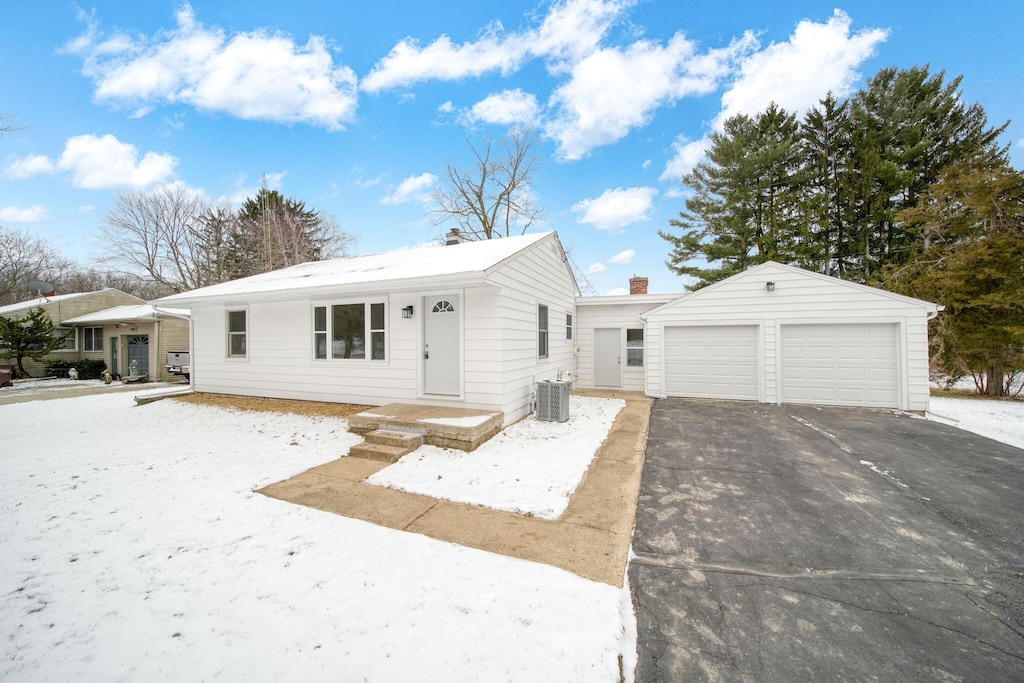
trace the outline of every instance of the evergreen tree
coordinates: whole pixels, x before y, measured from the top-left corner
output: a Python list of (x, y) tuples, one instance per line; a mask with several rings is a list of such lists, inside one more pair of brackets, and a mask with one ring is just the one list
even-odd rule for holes
[(15, 359), (19, 377), (29, 377), (23, 366), (23, 359), (27, 357), (38, 362), (43, 361), (47, 355), (63, 346), (65, 335), (58, 335), (51, 320), (41, 307), (30, 310), (24, 318), (19, 319), (0, 317), (0, 357)]
[(848, 102), (839, 102), (831, 93), (805, 115), (799, 132), (804, 155), (805, 173), (803, 187), (803, 243), (796, 247), (805, 268), (846, 279), (859, 255), (854, 217), (851, 207), (857, 173), (853, 161), (853, 134)]
[[(223, 261), (219, 267), (230, 280), (310, 261), (315, 261), (343, 254), (352, 237), (338, 230), (333, 218), (311, 209), (307, 209), (304, 201), (285, 197), (277, 191), (263, 188), (256, 195), (245, 200), (229, 227), (223, 246)], [(210, 215), (207, 223), (212, 235), (219, 235), (226, 217)]]
[(897, 214), (915, 205), (918, 197), (946, 166), (963, 160), (1006, 161), (1006, 150), (998, 147), (997, 138), (1007, 127), (989, 128), (984, 110), (978, 103), (965, 107), (959, 89), (963, 77), (957, 77), (945, 84), (942, 70), (933, 75), (926, 66), (901, 70), (891, 67), (879, 71), (851, 101), (851, 115), (854, 126), (855, 163), (861, 172), (862, 182), (852, 198), (860, 229), (859, 243), (862, 248), (862, 280), (875, 279), (886, 264), (907, 262), (921, 247), (897, 219)]
[[(802, 181), (797, 121), (794, 116), (773, 104), (754, 119), (740, 114), (725, 121), (722, 132), (713, 133), (707, 158), (682, 180), (694, 193), (685, 201), (686, 211), (670, 221), (671, 226), (682, 229), (680, 236), (659, 231), (659, 235), (674, 246), (666, 265), (674, 272), (698, 278), (695, 289), (725, 278), (768, 260), (797, 261), (799, 188)], [(707, 261), (708, 267), (688, 264), (695, 257)]]
[(917, 205), (897, 215), (922, 244), (924, 250), (904, 265), (888, 267), (884, 286), (906, 294), (941, 303), (945, 309), (932, 324), (933, 356), (944, 373), (954, 377), (972, 373), (980, 390), (991, 395), (1006, 395), (1015, 376), (1024, 371), (1024, 175), (1005, 164), (975, 161), (956, 164), (948, 168), (923, 192)]

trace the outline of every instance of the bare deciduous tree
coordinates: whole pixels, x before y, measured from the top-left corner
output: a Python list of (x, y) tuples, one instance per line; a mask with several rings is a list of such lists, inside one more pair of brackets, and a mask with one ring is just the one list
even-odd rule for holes
[(300, 263), (343, 255), (354, 238), (338, 229), (334, 218), (306, 208), (303, 202), (284, 198), (277, 192), (262, 190), (256, 199), (248, 199), (238, 211), (226, 206), (213, 207), (201, 196), (179, 185), (171, 185), (149, 192), (118, 193), (116, 205), (108, 212), (101, 230), (107, 251), (103, 261), (124, 274), (143, 275), (168, 292), (181, 292)]
[(10, 229), (0, 226), (0, 305), (12, 304), (30, 299), (38, 294), (27, 287), (28, 280), (42, 280), (56, 285), (70, 273), (79, 268), (74, 261), (61, 255), (56, 249), (44, 241), (22, 229)]
[(128, 273), (146, 273), (154, 281), (174, 292), (179, 292), (212, 284), (211, 276), (202, 257), (205, 226), (200, 219), (210, 208), (203, 197), (180, 185), (169, 185), (150, 192), (118, 192), (115, 206), (107, 212), (105, 224), (100, 228), (107, 251), (102, 260), (106, 263)]
[(466, 238), (478, 240), (523, 234), (541, 218), (543, 209), (535, 205), (532, 187), (538, 168), (537, 155), (532, 151), (537, 139), (529, 129), (512, 129), (507, 136), (496, 143), (489, 140), (482, 150), (468, 142), (476, 160), (470, 168), (459, 168), (448, 163), (446, 169), (446, 180), (434, 193), (433, 224), (439, 226), (453, 221)]

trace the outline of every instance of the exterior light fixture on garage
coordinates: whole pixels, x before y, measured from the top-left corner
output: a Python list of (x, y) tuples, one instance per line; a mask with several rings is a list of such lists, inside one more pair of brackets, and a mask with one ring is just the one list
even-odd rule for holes
[(413, 317), (414, 310), (412, 304), (403, 308), (402, 309), (402, 317), (407, 319)]
[(771, 281), (767, 281), (769, 282), (766, 282), (766, 289), (769, 293), (775, 290), (775, 282)]

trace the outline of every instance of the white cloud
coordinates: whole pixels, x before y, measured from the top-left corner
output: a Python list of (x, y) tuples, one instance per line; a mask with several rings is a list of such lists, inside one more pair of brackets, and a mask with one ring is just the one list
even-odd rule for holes
[(442, 104), (438, 107), (438, 111), (442, 113), (451, 113), (456, 109), (450, 99)]
[(637, 253), (635, 249), (629, 248), (614, 255), (607, 260), (611, 263), (620, 264), (628, 264), (634, 261)]
[(830, 91), (840, 98), (850, 93), (859, 77), (857, 67), (875, 53), (875, 48), (889, 36), (888, 31), (881, 29), (867, 29), (851, 34), (851, 18), (841, 10), (835, 10), (834, 15), (823, 24), (804, 19), (799, 23), (788, 41), (771, 45), (745, 59), (740, 66), (738, 78), (722, 97), (722, 111), (715, 120), (714, 127), (719, 130), (725, 120), (739, 113), (751, 115), (761, 111), (773, 102), (790, 111), (801, 113), (814, 105)]
[(1017, 146), (1020, 148), (1024, 149), (1024, 138), (1022, 138), (1022, 139), (1018, 141)]
[(380, 200), (381, 205), (391, 205), (419, 201), (424, 201), (428, 199), (438, 179), (434, 174), (428, 173), (408, 177), (402, 181), (394, 191)]
[(684, 136), (680, 135), (673, 142), (673, 156), (666, 165), (659, 179), (664, 182), (681, 182), (682, 177), (691, 171), (704, 158), (706, 151), (710, 144), (710, 140), (706, 137), (700, 140), (690, 141)]
[(44, 221), (50, 218), (49, 210), (43, 205), (37, 204), (25, 208), (14, 206), (8, 206), (0, 209), (0, 223), (34, 223)]
[(570, 80), (557, 88), (549, 100), (548, 107), (557, 113), (545, 127), (545, 134), (557, 142), (559, 156), (566, 160), (577, 160), (587, 155), (595, 147), (615, 142), (626, 136), (632, 129), (645, 125), (657, 108), (674, 103), (683, 97), (713, 92), (730, 72), (736, 60), (757, 43), (750, 32), (724, 48), (698, 55), (695, 44), (678, 32), (664, 45), (651, 41), (638, 41), (624, 49), (608, 48), (595, 51), (573, 66)]
[(47, 157), (43, 155), (30, 155), (20, 159), (16, 160), (8, 165), (5, 170), (5, 175), (10, 178), (17, 179), (22, 179), (34, 175), (46, 173), (52, 173), (55, 169), (52, 161)]
[(581, 200), (572, 207), (573, 212), (579, 214), (575, 222), (592, 224), (596, 229), (613, 233), (621, 232), (627, 225), (648, 220), (653, 209), (653, 197), (658, 193), (654, 187), (633, 187), (624, 189), (620, 188), (607, 190), (597, 198)]
[(629, 289), (618, 287), (620, 288), (614, 288), (608, 291), (604, 294), (607, 296), (620, 296), (629, 294)]
[(534, 125), (538, 119), (539, 107), (536, 97), (517, 88), (513, 90), (507, 90), (493, 94), (478, 102), (463, 116), (466, 123), (480, 122), (505, 125), (513, 125), (517, 124)]
[(565, 71), (568, 64), (576, 62), (594, 49), (626, 7), (633, 3), (629, 0), (563, 0), (554, 3), (537, 28), (521, 32), (506, 32), (500, 23), (495, 22), (486, 27), (475, 40), (457, 44), (446, 34), (423, 47), (416, 39), (408, 37), (397, 43), (385, 57), (377, 62), (360, 83), (360, 89), (373, 93), (432, 80), (457, 80), (497, 72), (507, 75), (517, 70), (530, 58), (547, 58), (549, 70), (556, 74)]
[(311, 36), (305, 45), (297, 45), (291, 37), (261, 29), (229, 35), (221, 28), (207, 28), (196, 20), (193, 9), (187, 3), (178, 10), (176, 29), (158, 32), (151, 37), (116, 35), (102, 39), (94, 22), (84, 34), (65, 45), (66, 50), (83, 58), (83, 72), (95, 81), (95, 99), (134, 108), (134, 115), (143, 115), (159, 104), (184, 103), (208, 112), (225, 113), (239, 118), (289, 123), (302, 122), (338, 131), (354, 116), (357, 100), (356, 76), (351, 68), (334, 65), (330, 47), (323, 37)]
[(652, 161), (652, 159), (648, 159), (644, 161), (642, 165), (642, 169), (646, 171), (649, 166), (651, 165)]
[(86, 189), (142, 188), (164, 182), (172, 178), (178, 160), (171, 155), (148, 152), (140, 159), (137, 146), (121, 142), (111, 134), (101, 136), (79, 135), (68, 139), (63, 152), (57, 162), (57, 168), (71, 172), (73, 186)]
[(597, 262), (589, 266), (585, 272), (586, 275), (591, 275), (599, 273), (608, 270), (607, 266), (600, 262)]

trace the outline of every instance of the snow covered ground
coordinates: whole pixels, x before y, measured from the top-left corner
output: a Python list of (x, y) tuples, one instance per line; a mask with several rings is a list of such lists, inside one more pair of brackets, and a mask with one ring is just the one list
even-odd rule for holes
[(16, 381), (13, 386), (0, 388), (0, 398), (18, 396), (48, 397), (66, 393), (88, 390), (99, 393), (122, 390), (129, 390), (133, 388), (137, 391), (143, 387), (147, 389), (174, 386), (165, 382), (151, 382), (144, 385), (135, 384), (130, 387), (120, 382), (114, 382), (108, 385), (102, 380), (73, 380), (66, 378), (56, 378), (54, 379), (32, 379)]
[(927, 416), (930, 419), (952, 425), (971, 432), (1024, 449), (1024, 401), (1016, 401), (937, 396), (932, 395)]
[(570, 496), (578, 485), (618, 414), (625, 405), (624, 400), (571, 396), (570, 401), (570, 419), (565, 423), (540, 422), (531, 416), (509, 427), (471, 453), (428, 446), (424, 446), (369, 478), (366, 482), (440, 498), (556, 520), (566, 509)]
[(344, 420), (229, 411), (166, 400), (135, 408), (129, 392), (0, 406), (0, 515), (0, 680), (121, 680), (618, 681), (618, 655), (632, 671), (635, 625), (628, 593), (554, 568), (462, 547), (266, 498), (251, 491), (335, 458), (359, 439), (345, 430)]

